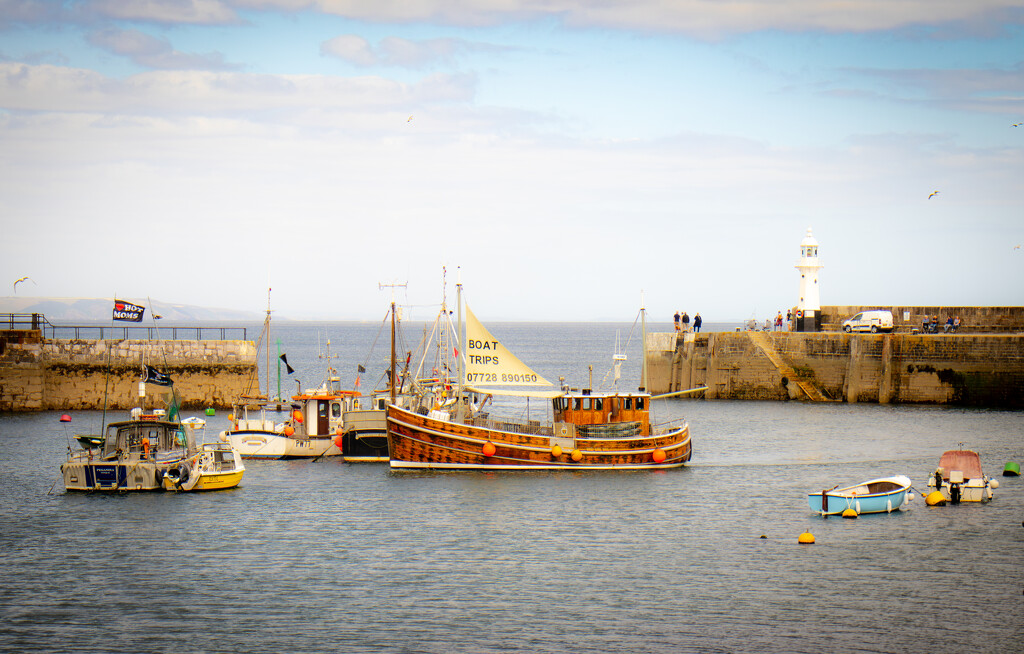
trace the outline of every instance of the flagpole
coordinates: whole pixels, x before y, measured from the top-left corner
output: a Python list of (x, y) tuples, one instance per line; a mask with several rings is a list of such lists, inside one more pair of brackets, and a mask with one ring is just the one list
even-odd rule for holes
[(281, 352), (281, 339), (276, 339), (277, 347), (277, 352), (278, 356), (277, 363), (277, 402), (280, 403), (281, 401), (281, 358), (280, 360)]

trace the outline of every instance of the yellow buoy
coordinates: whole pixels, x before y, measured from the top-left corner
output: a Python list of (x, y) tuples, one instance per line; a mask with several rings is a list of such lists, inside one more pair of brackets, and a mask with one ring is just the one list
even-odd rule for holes
[(940, 506), (945, 505), (947, 501), (944, 495), (940, 491), (936, 490), (937, 491), (933, 491), (926, 496), (925, 501), (928, 506)]
[(551, 452), (552, 456), (556, 457), (560, 457), (562, 454), (562, 448), (558, 445), (557, 444), (552, 447)]
[(815, 540), (814, 536), (809, 532), (804, 532), (798, 536), (798, 544), (814, 544)]
[(848, 507), (848, 508), (844, 510), (841, 514), (843, 518), (853, 519), (857, 518), (859, 514), (858, 514), (856, 510)]
[(572, 461), (579, 462), (583, 456), (581, 451), (578, 449), (574, 449), (571, 454)]

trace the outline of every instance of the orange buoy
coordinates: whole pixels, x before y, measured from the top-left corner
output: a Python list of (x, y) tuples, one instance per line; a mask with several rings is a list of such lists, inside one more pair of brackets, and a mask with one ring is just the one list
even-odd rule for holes
[(339, 450), (342, 450), (343, 440), (343, 438), (340, 432), (338, 434), (333, 441), (336, 446)]
[(657, 448), (652, 452), (652, 457), (655, 463), (660, 463), (664, 461), (666, 457), (666, 453), (661, 448)]
[(490, 457), (494, 455), (496, 451), (496, 448), (494, 444), (488, 441), (483, 445), (482, 450), (484, 457)]
[(560, 446), (556, 444), (552, 447), (551, 452), (552, 456), (556, 457), (560, 457), (561, 456), (563, 452)]
[(574, 449), (571, 454), (572, 461), (579, 462), (583, 457), (582, 452), (578, 449)]
[(285, 427), (284, 431), (285, 435), (289, 437), (293, 435), (294, 433), (294, 428), (290, 425)]
[(812, 544), (816, 541), (814, 537), (809, 531), (803, 533), (798, 536), (798, 544)]
[(295, 410), (292, 415), (296, 423), (302, 424), (304, 419), (303, 414), (300, 410)]

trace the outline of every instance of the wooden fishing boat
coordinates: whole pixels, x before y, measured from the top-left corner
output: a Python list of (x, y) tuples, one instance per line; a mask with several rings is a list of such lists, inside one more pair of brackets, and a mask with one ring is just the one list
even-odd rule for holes
[(943, 452), (937, 468), (927, 483), (928, 487), (940, 491), (946, 500), (954, 504), (961, 502), (986, 502), (993, 499), (993, 489), (998, 488), (998, 481), (984, 475), (978, 453), (970, 450), (959, 449)]
[(859, 514), (874, 513), (889, 513), (900, 509), (909, 496), (911, 481), (908, 477), (900, 475), (866, 481), (843, 488), (836, 487), (807, 495), (811, 511), (825, 516), (841, 514), (848, 509), (852, 509)]
[[(691, 442), (687, 423), (679, 422), (654, 428), (650, 419), (651, 395), (642, 390), (636, 392), (572, 390), (564, 385), (556, 389), (503, 346), (465, 306), (465, 324), (460, 284), (459, 325), (464, 326), (462, 355), (458, 357), (460, 386), (452, 406), (424, 406), (415, 412), (392, 405), (386, 409), (391, 468), (399, 469), (422, 468), (511, 470), (552, 469), (619, 469), (626, 470), (676, 468), (691, 460)], [(552, 421), (542, 425), (539, 421), (493, 418), (482, 409), (496, 394), (550, 400)]]
[(691, 441), (687, 424), (681, 424), (669, 429), (654, 431), (650, 429), (648, 408), (651, 395), (644, 393), (570, 393), (551, 398), (556, 421), (550, 426), (528, 421), (496, 420), (480, 416), (461, 421), (453, 420), (447, 412), (436, 411), (423, 415), (393, 406), (388, 406), (388, 433), (392, 468), (488, 469), (495, 470), (564, 469), (651, 469), (680, 467), (691, 459)]

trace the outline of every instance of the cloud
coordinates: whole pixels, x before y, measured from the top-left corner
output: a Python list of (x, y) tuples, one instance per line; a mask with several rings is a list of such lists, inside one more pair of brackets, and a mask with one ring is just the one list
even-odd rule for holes
[[(53, 112), (68, 111), (118, 115), (208, 115), (239, 114), (252, 117), (272, 113), (275, 121), (293, 125), (300, 117), (335, 112), (365, 112), (371, 116), (390, 110), (405, 112), (410, 105), (438, 104), (470, 101), (475, 91), (476, 78), (472, 75), (432, 74), (411, 85), (373, 76), (351, 77), (332, 77), (316, 75), (275, 75), (193, 70), (156, 70), (117, 79), (89, 70), (47, 65), (34, 66), (13, 62), (0, 62), (0, 95), (6, 110)], [(147, 39), (119, 33), (111, 44), (130, 56), (160, 57), (161, 48)]]
[(548, 0), (544, 2), (510, 2), (506, 0), (422, 0), (415, 2), (399, 0), (229, 0), (233, 6), (259, 10), (312, 10), (353, 19), (384, 23), (404, 23), (418, 21), (461, 26), (482, 26), (514, 21), (558, 20), (568, 26), (687, 34), (703, 38), (719, 38), (732, 34), (774, 30), (790, 31), (863, 32), (895, 30), (923, 26), (942, 27), (943, 35), (1003, 31), (1007, 26), (1024, 24), (1024, 11), (1018, 0), (975, 0), (971, 2), (923, 0), (743, 0), (608, 0), (601, 2), (586, 0)]
[(139, 65), (150, 68), (166, 70), (236, 70), (238, 66), (227, 64), (221, 53), (195, 54), (183, 53), (175, 50), (167, 40), (155, 37), (136, 30), (120, 30), (113, 27), (89, 33), (88, 41), (92, 44), (114, 54), (127, 57)]
[[(876, 93), (871, 96), (897, 102), (920, 103), (959, 111), (1016, 114), (1024, 113), (1024, 62), (1011, 69), (988, 68), (984, 69), (873, 69), (861, 68), (848, 71), (865, 77), (884, 81), (889, 90), (888, 94)], [(849, 96), (856, 92), (838, 90), (832, 92)]]
[(228, 3), (220, 0), (133, 0), (129, 2), (122, 0), (91, 0), (83, 3), (82, 10), (101, 16), (121, 20), (125, 20), (164, 23), (207, 24), (225, 24), (238, 22), (238, 16)]
[(381, 40), (376, 48), (364, 38), (353, 34), (346, 34), (331, 39), (321, 44), (321, 54), (330, 55), (359, 66), (398, 66), (412, 69), (428, 67), (440, 63), (452, 63), (458, 55), (480, 52), (499, 52), (513, 49), (505, 47), (473, 42), (455, 38), (439, 38), (416, 41), (397, 37), (387, 37)]

